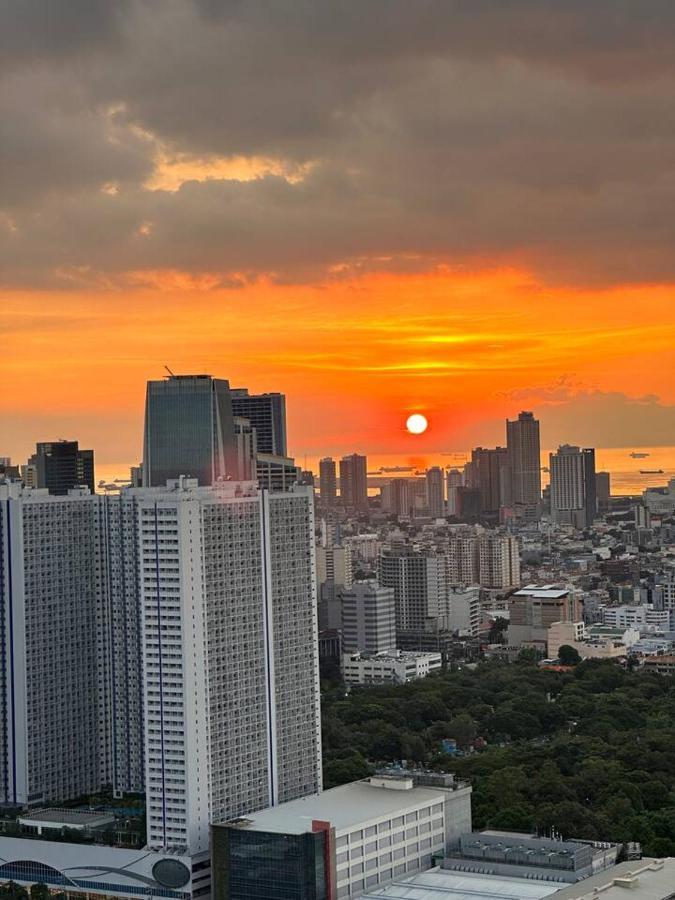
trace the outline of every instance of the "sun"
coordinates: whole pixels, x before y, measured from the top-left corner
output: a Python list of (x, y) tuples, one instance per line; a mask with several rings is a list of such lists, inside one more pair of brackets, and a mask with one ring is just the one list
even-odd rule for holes
[(409, 416), (406, 423), (406, 427), (409, 433), (417, 435), (423, 433), (427, 430), (428, 422), (425, 416), (418, 413), (416, 413)]

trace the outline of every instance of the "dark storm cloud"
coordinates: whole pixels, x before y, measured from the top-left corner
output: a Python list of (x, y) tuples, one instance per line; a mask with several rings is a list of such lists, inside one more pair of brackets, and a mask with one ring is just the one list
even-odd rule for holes
[[(0, 266), (8, 283), (58, 284), (65, 276), (84, 282), (140, 270), (181, 269), (227, 273), (273, 273), (280, 281), (316, 277), (328, 271), (445, 263), (516, 261), (568, 281), (675, 278), (672, 244), (675, 236), (675, 4), (658, 0), (643, 2), (560, 0), (379, 0), (345, 3), (300, 0), (89, 3), (8, 3), (7, 69), (0, 94), (1, 158)], [(178, 191), (146, 189), (159, 154), (183, 158), (263, 157), (276, 159), (278, 172), (250, 182), (218, 179), (185, 182)], [(287, 180), (278, 171), (306, 164), (304, 178)]]
[(0, 66), (6, 66), (11, 63), (62, 56), (106, 44), (116, 39), (121, 21), (129, 6), (126, 0), (0, 0)]

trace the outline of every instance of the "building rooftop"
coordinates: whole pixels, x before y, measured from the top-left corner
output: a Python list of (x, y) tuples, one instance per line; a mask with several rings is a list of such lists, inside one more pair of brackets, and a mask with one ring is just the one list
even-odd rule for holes
[(99, 828), (109, 824), (114, 824), (116, 818), (112, 814), (96, 811), (60, 808), (49, 808), (34, 811), (21, 815), (18, 819), (19, 823), (26, 826), (56, 828)]
[[(411, 807), (442, 802), (447, 796), (447, 791), (426, 787), (415, 787), (411, 777), (374, 778), (372, 783), (368, 780), (354, 782), (272, 807), (227, 824), (253, 830), (279, 833), (300, 834), (311, 831), (313, 820), (329, 821), (338, 832), (390, 815), (398, 814)], [(389, 786), (377, 786), (388, 782)]]
[(633, 900), (667, 900), (672, 897), (675, 889), (675, 857), (660, 860), (647, 858), (637, 861), (625, 862), (592, 876), (587, 879), (572, 886), (568, 886), (554, 895), (554, 900), (617, 900), (629, 897)]
[(452, 871), (435, 868), (405, 879), (397, 880), (387, 886), (365, 894), (362, 900), (540, 900), (553, 896), (557, 899), (556, 891), (565, 886), (563, 882), (538, 880), (505, 876)]
[(517, 597), (533, 597), (539, 599), (561, 599), (569, 595), (569, 590), (555, 585), (546, 585), (540, 586), (531, 584), (522, 588), (513, 595)]

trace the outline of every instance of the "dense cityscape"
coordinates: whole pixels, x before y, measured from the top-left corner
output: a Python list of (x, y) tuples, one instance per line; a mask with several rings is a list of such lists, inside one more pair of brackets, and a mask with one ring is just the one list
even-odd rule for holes
[(95, 449), (81, 449), (76, 439), (41, 442), (26, 463), (2, 459), (0, 490), (0, 596), (3, 612), (0, 873), (11, 896), (213, 898), (397, 898), (402, 885), (454, 898), (460, 889), (481, 898), (508, 889), (513, 897), (586, 898), (591, 887), (633, 877), (675, 879), (675, 688), (675, 480), (636, 496), (613, 495), (608, 472), (596, 471), (594, 449), (564, 444), (549, 456), (549, 484), (542, 490), (540, 422), (527, 410), (506, 421), (504, 447), (475, 448), (466, 465), (370, 472), (365, 454), (321, 459), (317, 473), (300, 468), (288, 454), (285, 395), (278, 392), (255, 394), (214, 376), (170, 374), (147, 384), (142, 462), (120, 483), (96, 482)]

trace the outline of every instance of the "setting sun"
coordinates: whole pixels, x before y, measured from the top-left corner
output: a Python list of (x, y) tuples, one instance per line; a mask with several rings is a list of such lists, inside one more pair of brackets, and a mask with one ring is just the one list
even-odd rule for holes
[(428, 424), (426, 417), (421, 414), (413, 414), (407, 419), (406, 426), (407, 430), (412, 434), (422, 434), (427, 430)]

